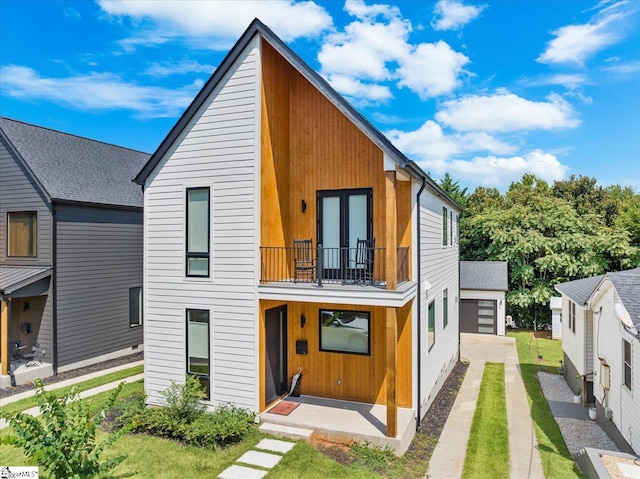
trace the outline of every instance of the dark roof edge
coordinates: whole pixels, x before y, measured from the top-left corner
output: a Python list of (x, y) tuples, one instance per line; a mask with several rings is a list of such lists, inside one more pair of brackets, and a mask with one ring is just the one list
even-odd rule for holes
[(63, 199), (59, 198), (51, 198), (52, 203), (55, 203), (72, 206), (93, 207), (97, 208), (112, 209), (123, 210), (138, 211), (143, 212), (143, 206), (126, 205), (105, 203), (89, 202)]
[(266, 26), (259, 19), (255, 18), (226, 56), (171, 130), (134, 180), (138, 184), (142, 185), (190, 121), (253, 38), (257, 32), (268, 42), (292, 65), (344, 114), (355, 124), (380, 148), (387, 153), (404, 169), (420, 180), (426, 179), (429, 187), (459, 210), (459, 205), (416, 164), (410, 160), (400, 151), (374, 126), (348, 102), (331, 87), (327, 81), (311, 68), (289, 47)]
[(80, 139), (113, 147), (147, 155), (150, 153), (131, 148), (91, 138), (64, 131), (58, 130), (52, 128), (34, 124), (8, 117), (2, 115), (0, 118), (3, 118), (7, 120), (37, 128), (50, 131), (57, 134), (61, 134), (74, 137)]
[(35, 282), (45, 278), (52, 274), (52, 268), (48, 267), (47, 269), (31, 276), (23, 279), (15, 283), (10, 285), (0, 292), (10, 296), (14, 292)]
[(0, 126), (0, 134), (7, 143), (9, 147), (14, 154), (20, 164), (38, 187), (49, 202), (52, 200), (51, 196), (44, 186), (24, 159), (18, 150), (11, 141), (8, 136)]

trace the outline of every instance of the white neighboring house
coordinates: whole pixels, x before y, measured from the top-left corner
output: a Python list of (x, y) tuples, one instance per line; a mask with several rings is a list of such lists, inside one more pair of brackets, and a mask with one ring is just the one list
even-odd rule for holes
[(558, 284), (554, 287), (562, 296), (562, 332), (563, 362), (566, 368), (566, 381), (575, 394), (582, 396), (583, 403), (593, 403), (593, 313), (587, 306), (587, 302), (591, 294), (602, 279), (603, 275), (597, 276)]
[(460, 296), (461, 300), (460, 313), (460, 332), (505, 335), (505, 326), (506, 294), (508, 290), (508, 263), (504, 261), (460, 261)]
[(640, 268), (605, 274), (588, 299), (588, 306), (594, 315), (594, 367), (595, 375), (593, 392), (599, 412), (600, 420), (611, 421), (624, 439), (636, 454), (640, 453)]
[(550, 300), (550, 309), (552, 313), (552, 338), (557, 340), (562, 339), (562, 297), (552, 297)]

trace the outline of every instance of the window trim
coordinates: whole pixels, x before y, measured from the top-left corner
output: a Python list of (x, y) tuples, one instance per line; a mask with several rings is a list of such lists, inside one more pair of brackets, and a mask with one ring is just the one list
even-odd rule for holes
[[(135, 286), (129, 288), (129, 329), (137, 328), (143, 325), (143, 295), (142, 286)], [(138, 322), (133, 324), (132, 320), (132, 293), (134, 290), (138, 290)]]
[(442, 246), (448, 246), (448, 210), (444, 205), (442, 208)]
[(443, 310), (442, 314), (443, 322), (443, 331), (448, 325), (448, 290), (446, 287), (443, 292)]
[[(6, 211), (6, 258), (38, 258), (39, 248), (39, 217), (37, 210), (22, 210), (18, 211)], [(33, 214), (35, 218), (34, 237), (33, 239), (34, 255), (11, 255), (10, 230), (10, 214)]]
[[(319, 327), (318, 334), (319, 334), (318, 341), (318, 347), (320, 352), (324, 352), (346, 354), (361, 356), (371, 356), (371, 313), (368, 311), (361, 311), (337, 309), (319, 309), (318, 319), (319, 317), (318, 326)], [(367, 319), (367, 352), (350, 351), (342, 349), (334, 349), (324, 348), (322, 338), (323, 325), (322, 316), (324, 312), (329, 312), (340, 313), (345, 312), (360, 315)]]
[(453, 246), (453, 212), (451, 209), (449, 212), (449, 245), (452, 246)]
[(631, 343), (623, 338), (623, 355), (622, 359), (623, 365), (623, 373), (622, 377), (623, 381), (623, 385), (630, 391), (632, 390), (632, 352)]
[[(185, 276), (188, 278), (211, 278), (211, 186), (195, 186), (193, 187), (187, 187), (185, 197)], [(189, 252), (189, 192), (197, 190), (207, 190), (207, 252)], [(207, 258), (207, 271), (206, 275), (202, 274), (190, 274), (189, 269), (189, 260), (195, 258)]]
[[(427, 337), (428, 353), (433, 348), (436, 342), (436, 323), (435, 318), (436, 316), (435, 299), (433, 299), (428, 303), (427, 310)], [(431, 319), (431, 311), (433, 311), (433, 341), (430, 343), (429, 336), (430, 331), (429, 331)]]
[[(211, 400), (211, 340), (210, 336), (211, 332), (211, 312), (209, 309), (195, 308), (185, 308), (185, 366), (186, 374), (199, 378), (207, 378), (209, 386), (205, 391), (205, 400)], [(200, 312), (207, 312), (207, 368), (209, 372), (208, 374), (203, 374), (192, 372), (190, 372), (189, 351), (189, 311)]]
[(573, 301), (569, 301), (569, 328), (575, 335), (576, 327), (576, 305)]

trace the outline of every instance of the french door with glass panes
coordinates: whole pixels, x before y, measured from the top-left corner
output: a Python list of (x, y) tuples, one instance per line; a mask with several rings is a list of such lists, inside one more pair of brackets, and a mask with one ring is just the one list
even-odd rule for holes
[(322, 190), (317, 192), (317, 210), (318, 214), (317, 223), (317, 243), (323, 247), (321, 273), (325, 279), (344, 279), (352, 277), (349, 273), (349, 268), (353, 267), (356, 253), (357, 239), (366, 240), (372, 239), (373, 232), (372, 223), (372, 191), (369, 187), (364, 189), (330, 190)]

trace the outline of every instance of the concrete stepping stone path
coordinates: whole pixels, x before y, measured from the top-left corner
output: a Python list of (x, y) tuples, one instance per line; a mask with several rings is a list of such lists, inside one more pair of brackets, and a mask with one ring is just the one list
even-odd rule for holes
[(221, 479), (261, 479), (270, 471), (267, 471), (277, 465), (284, 455), (294, 447), (295, 443), (272, 439), (263, 439), (254, 447), (261, 451), (252, 450), (245, 453), (237, 460), (237, 463), (224, 470), (218, 477)]

